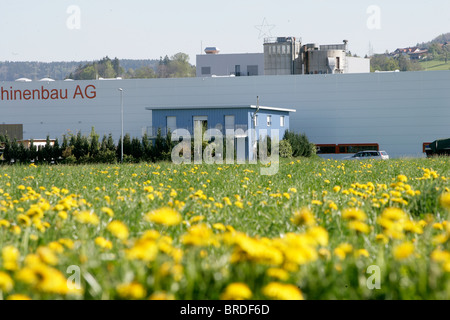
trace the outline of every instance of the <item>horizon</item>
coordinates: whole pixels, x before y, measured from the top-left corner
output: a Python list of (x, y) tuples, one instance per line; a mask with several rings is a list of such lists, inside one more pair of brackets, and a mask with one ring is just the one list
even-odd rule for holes
[(371, 53), (381, 53), (430, 41), (447, 30), (450, 20), (446, 14), (450, 9), (450, 2), (441, 0), (424, 3), (417, 0), (399, 0), (394, 2), (385, 0), (367, 1), (346, 0), (344, 4), (329, 0), (311, 2), (284, 0), (274, 2), (266, 0), (229, 1), (225, 4), (215, 1), (197, 0), (189, 3), (179, 0), (172, 1), (169, 7), (166, 3), (152, 3), (139, 1), (99, 0), (95, 1), (79, 0), (47, 0), (38, 2), (29, 0), (8, 0), (0, 6), (0, 36), (7, 45), (7, 50), (0, 51), (0, 61), (19, 62), (69, 62), (94, 61), (106, 56), (123, 60), (155, 60), (181, 52), (188, 54), (193, 65), (197, 54), (202, 54), (205, 47), (218, 47), (222, 54), (233, 53), (262, 53), (264, 37), (292, 36), (302, 38), (302, 43), (335, 44), (349, 39), (349, 51), (362, 57)]

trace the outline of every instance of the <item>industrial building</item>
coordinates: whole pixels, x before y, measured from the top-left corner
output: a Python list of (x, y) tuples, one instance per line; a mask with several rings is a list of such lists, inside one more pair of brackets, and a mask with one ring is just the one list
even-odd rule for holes
[(23, 139), (45, 139), (48, 135), (52, 139), (79, 132), (89, 135), (93, 126), (100, 136), (111, 134), (117, 142), (121, 134), (121, 98), (123, 97), (123, 116), (124, 132), (133, 137), (140, 137), (152, 127), (152, 107), (174, 109), (187, 106), (203, 107), (207, 108), (229, 106), (255, 105), (259, 95), (260, 105), (296, 110), (289, 117), (289, 130), (306, 134), (310, 141), (318, 145), (324, 157), (341, 158), (361, 148), (374, 148), (387, 151), (391, 158), (406, 157), (425, 157), (424, 145), (450, 136), (450, 71), (429, 71), (425, 72), (411, 72), (340, 74), (291, 75), (242, 77), (207, 77), (172, 79), (158, 79), (67, 81), (0, 82), (0, 125), (23, 125)]
[(370, 59), (348, 56), (348, 41), (344, 40), (342, 44), (323, 45), (313, 44), (308, 44), (302, 45), (300, 37), (278, 37), (264, 39), (264, 53), (226, 54), (222, 54), (214, 47), (205, 48), (205, 54), (197, 55), (196, 59), (197, 67), (197, 77), (222, 76), (290, 75), (309, 74), (333, 74), (370, 73)]

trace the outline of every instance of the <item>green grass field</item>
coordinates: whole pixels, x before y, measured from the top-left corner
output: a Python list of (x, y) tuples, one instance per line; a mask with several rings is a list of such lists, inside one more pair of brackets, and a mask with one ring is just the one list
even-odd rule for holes
[(445, 61), (438, 61), (432, 60), (434, 61), (421, 61), (420, 64), (424, 70), (429, 71), (449, 70), (450, 70), (450, 61), (446, 65)]
[(348, 162), (313, 159), (298, 159), (281, 162), (277, 175), (262, 176), (258, 165), (175, 165), (170, 163), (74, 166), (1, 166), (0, 183), (0, 299), (190, 299), (194, 300), (243, 299), (450, 299), (450, 189), (450, 158), (431, 159)]

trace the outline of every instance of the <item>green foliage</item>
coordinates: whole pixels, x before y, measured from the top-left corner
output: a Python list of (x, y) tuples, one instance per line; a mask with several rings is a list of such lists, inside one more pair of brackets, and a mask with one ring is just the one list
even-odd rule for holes
[(75, 80), (89, 80), (98, 79), (99, 77), (106, 78), (115, 78), (120, 76), (124, 71), (120, 65), (120, 61), (116, 58), (112, 60), (107, 56), (101, 60), (97, 62), (97, 61), (83, 65), (79, 65), (77, 69), (68, 77)]
[(409, 58), (402, 55), (400, 55), (397, 57), (392, 57), (385, 55), (382, 54), (378, 55), (374, 55), (371, 59), (371, 72), (380, 71), (397, 71), (395, 70), (404, 71), (419, 71), (423, 69), (419, 62), (410, 60)]
[(286, 140), (290, 145), (292, 149), (292, 156), (297, 157), (312, 157), (315, 153), (315, 145), (309, 142), (309, 141), (305, 134), (296, 133), (291, 131), (286, 130), (283, 140)]
[(281, 139), (279, 148), (280, 156), (280, 157), (284, 158), (288, 158), (292, 157), (293, 152), (292, 147), (289, 142), (288, 140), (282, 140)]

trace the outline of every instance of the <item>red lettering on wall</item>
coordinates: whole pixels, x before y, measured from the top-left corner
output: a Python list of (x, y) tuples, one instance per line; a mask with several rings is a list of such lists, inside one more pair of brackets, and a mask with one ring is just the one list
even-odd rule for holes
[(80, 86), (78, 85), (77, 85), (73, 98), (73, 99), (77, 99), (76, 98), (79, 94), (83, 100), (84, 98), (84, 97)]
[[(85, 89), (85, 96), (90, 99), (92, 99), (96, 98), (96, 87), (93, 85), (88, 85)], [(89, 88), (92, 88), (92, 90), (88, 91)]]

